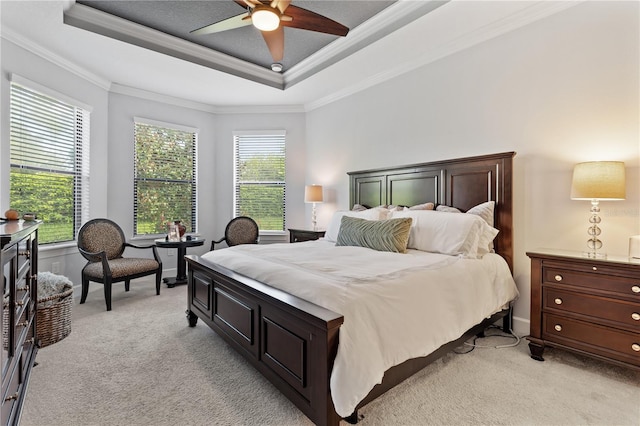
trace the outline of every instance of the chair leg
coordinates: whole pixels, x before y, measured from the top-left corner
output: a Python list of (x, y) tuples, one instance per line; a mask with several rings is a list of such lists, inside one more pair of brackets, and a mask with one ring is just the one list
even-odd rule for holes
[(112, 284), (111, 279), (106, 279), (104, 283), (104, 292), (107, 311), (111, 311), (111, 302)]
[(83, 273), (81, 283), (82, 281), (82, 288), (80, 304), (84, 304), (86, 300), (88, 294), (89, 282), (88, 278), (86, 278)]
[(162, 271), (160, 271), (156, 273), (156, 295), (160, 295), (160, 291), (162, 279)]
[(130, 289), (130, 280), (125, 280), (125, 290), (127, 293)]

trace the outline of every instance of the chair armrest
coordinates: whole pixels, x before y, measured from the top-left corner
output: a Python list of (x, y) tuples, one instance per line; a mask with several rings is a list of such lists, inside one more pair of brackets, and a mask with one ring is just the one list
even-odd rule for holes
[(95, 262), (100, 261), (103, 259), (106, 259), (106, 253), (105, 251), (97, 252), (90, 252), (79, 247), (78, 248), (78, 249), (82, 255), (86, 258), (91, 262)]
[(226, 240), (226, 237), (224, 237), (218, 240), (214, 241), (211, 242), (211, 246), (210, 250), (214, 250), (215, 243), (216, 244), (218, 244)]
[(106, 251), (97, 252), (93, 253), (82, 249), (82, 248), (78, 247), (79, 251), (90, 261), (87, 265), (92, 262), (97, 262), (101, 261), (103, 268), (104, 275), (107, 277), (111, 277), (112, 275), (108, 261)]
[(138, 245), (130, 244), (132, 243), (125, 242), (124, 245), (126, 247), (130, 247), (138, 249), (147, 249), (157, 247), (154, 245), (142, 246)]
[(124, 245), (125, 247), (129, 247), (137, 249), (152, 249), (154, 258), (161, 266), (161, 260), (159, 256), (157, 251), (157, 247), (154, 245), (143, 246), (130, 244), (132, 243), (125, 242)]

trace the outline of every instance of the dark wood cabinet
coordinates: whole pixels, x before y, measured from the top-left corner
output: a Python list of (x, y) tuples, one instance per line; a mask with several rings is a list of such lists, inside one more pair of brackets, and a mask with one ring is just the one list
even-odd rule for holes
[(595, 259), (583, 256), (579, 253), (554, 250), (540, 250), (527, 253), (531, 260), (531, 315), (529, 343), (532, 358), (543, 361), (543, 353), (546, 346), (562, 348), (617, 364), (640, 370), (640, 259), (617, 258)]
[(288, 228), (290, 235), (290, 243), (309, 241), (317, 240), (320, 238), (324, 237), (326, 231), (314, 231), (310, 230), (296, 229)]
[(37, 269), (38, 249), (37, 230), (40, 222), (8, 221), (0, 224), (0, 240), (1, 244), (0, 259), (3, 275), (3, 302), (0, 306), (2, 318), (2, 353), (1, 364), (2, 386), (2, 404), (1, 413), (2, 425), (19, 425), (20, 417), (29, 379), (38, 349), (36, 323), (37, 305)]

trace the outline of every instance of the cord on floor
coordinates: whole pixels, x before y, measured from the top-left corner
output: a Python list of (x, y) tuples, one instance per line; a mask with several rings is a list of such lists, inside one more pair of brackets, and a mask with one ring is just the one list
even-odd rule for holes
[[(476, 336), (468, 341), (464, 342), (463, 346), (467, 346), (471, 348), (466, 351), (459, 351), (457, 347), (453, 352), (457, 354), (466, 354), (472, 351), (476, 348), (490, 348), (497, 349), (513, 347), (517, 346), (520, 342), (521, 338), (514, 333), (511, 328), (508, 333), (504, 332), (499, 326), (491, 325), (485, 330), (481, 336)], [(507, 338), (514, 339), (514, 342), (512, 343), (500, 345), (481, 345), (476, 343), (478, 339), (486, 338), (489, 337), (503, 337)], [(485, 334), (490, 330), (494, 329), (500, 330), (498, 334)]]

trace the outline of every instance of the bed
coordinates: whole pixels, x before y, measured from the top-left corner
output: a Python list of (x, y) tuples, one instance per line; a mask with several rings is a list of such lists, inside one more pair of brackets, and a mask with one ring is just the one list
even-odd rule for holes
[[(363, 394), (362, 387), (345, 396), (338, 393), (350, 393), (352, 379), (342, 377), (342, 372), (350, 370), (345, 360), (360, 356), (356, 354), (343, 355), (355, 336), (367, 333), (354, 329), (354, 318), (364, 317), (365, 308), (355, 317), (350, 307), (355, 304), (331, 299), (331, 288), (339, 287), (321, 266), (333, 264), (325, 256), (325, 250), (345, 249), (349, 256), (357, 256), (363, 249), (355, 247), (338, 247), (330, 240), (282, 245), (271, 255), (268, 246), (243, 247), (221, 250), (222, 254), (188, 255), (188, 323), (194, 327), (200, 318), (247, 359), (289, 399), (317, 425), (335, 425), (343, 418), (356, 423), (358, 409), (492, 324), (501, 319), (505, 330), (511, 329), (509, 303), (517, 292), (506, 296), (504, 305), (476, 318), (461, 330), (457, 320), (452, 321), (453, 336), (426, 353), (394, 361), (385, 360), (380, 380), (367, 378), (379, 382)], [(348, 173), (350, 180), (350, 205), (380, 206), (385, 205), (412, 206), (428, 202), (455, 207), (464, 212), (490, 200), (495, 203), (493, 226), (500, 231), (493, 242), (494, 254), (484, 255), (488, 262), (501, 262), (509, 275), (513, 268), (511, 175), (513, 152)], [(402, 331), (399, 336), (414, 333), (424, 325), (412, 319), (401, 329), (388, 317), (370, 313), (367, 323), (376, 323), (378, 328)], [(283, 273), (284, 263), (292, 251), (312, 253), (312, 258), (321, 259), (307, 269)], [(400, 287), (413, 278), (412, 267), (410, 262), (391, 275), (397, 285), (386, 298), (400, 297)], [(304, 291), (299, 291), (290, 283), (279, 285), (284, 273), (305, 284)], [(253, 274), (246, 264), (264, 263), (266, 269)], [(350, 272), (354, 281), (363, 282), (369, 272)], [(383, 265), (392, 254), (377, 254), (374, 264)], [(440, 319), (448, 323), (452, 317), (446, 314), (456, 309), (437, 311)], [(432, 269), (438, 269), (448, 256), (440, 255)], [(319, 289), (312, 294), (307, 289), (316, 285)], [(341, 327), (343, 343), (340, 347)]]

